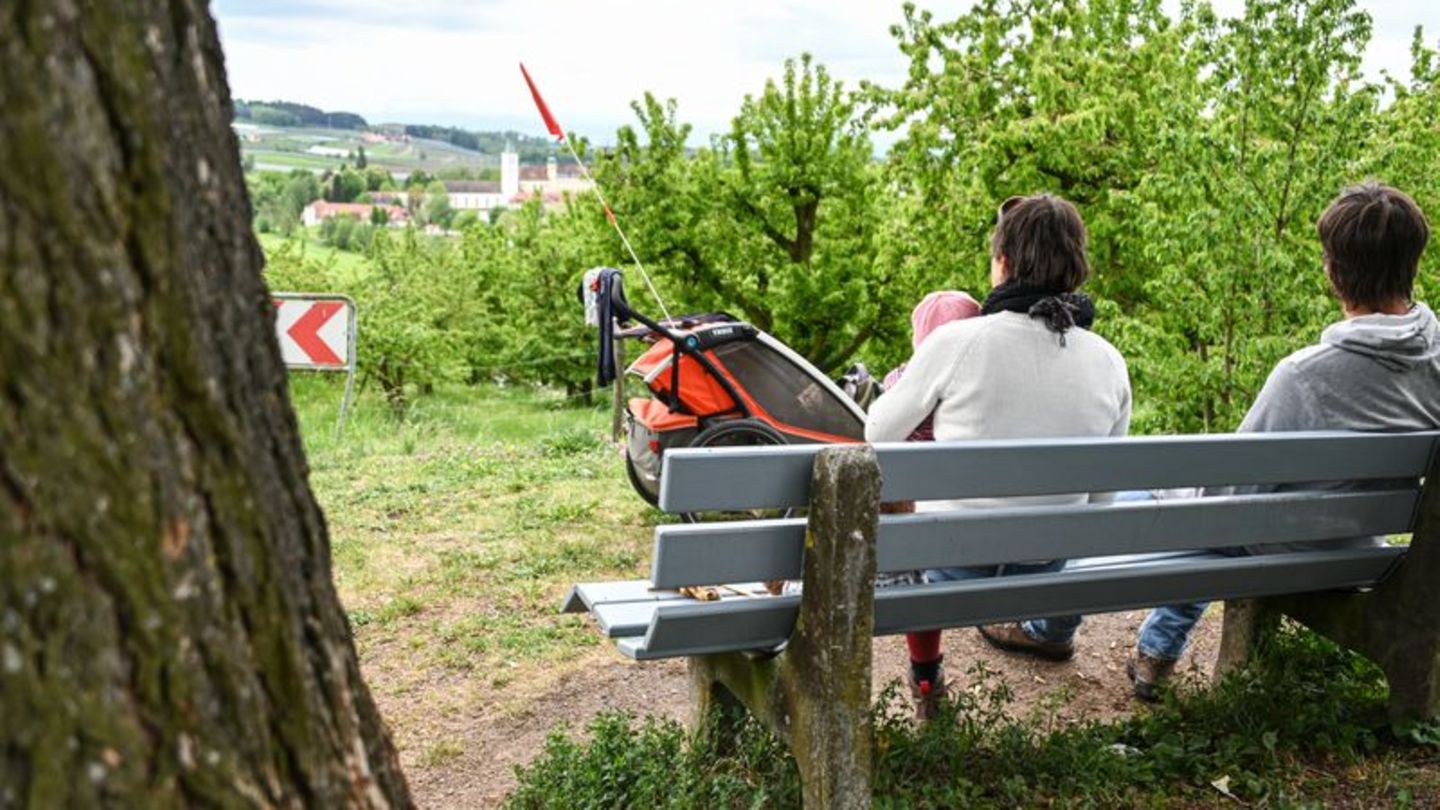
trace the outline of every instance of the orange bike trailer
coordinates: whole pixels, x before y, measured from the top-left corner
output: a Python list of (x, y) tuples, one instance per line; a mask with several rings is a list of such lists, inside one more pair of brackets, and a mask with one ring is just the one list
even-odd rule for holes
[[(668, 448), (813, 443), (850, 443), (863, 441), (864, 414), (861, 408), (821, 371), (774, 337), (723, 312), (690, 315), (654, 322), (630, 308), (622, 293), (620, 271), (607, 268), (589, 272), (580, 294), (601, 330), (600, 361), (596, 380), (602, 387), (620, 378), (610, 348), (615, 338), (638, 340), (648, 346), (624, 373), (643, 382), (651, 396), (630, 399), (627, 406), (625, 459), (631, 483), (639, 494), (652, 504), (658, 501), (662, 456)], [(640, 325), (615, 331), (631, 320)]]

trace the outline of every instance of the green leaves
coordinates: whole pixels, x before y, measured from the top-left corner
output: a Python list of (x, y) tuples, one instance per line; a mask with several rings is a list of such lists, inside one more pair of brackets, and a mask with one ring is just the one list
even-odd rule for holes
[(873, 161), (868, 136), (852, 96), (808, 55), (787, 61), (781, 79), (768, 81), (762, 92), (745, 98), (728, 134), (687, 155), (684, 145), (691, 129), (678, 121), (676, 102), (661, 103), (649, 95), (634, 105), (643, 137), (630, 127), (620, 130), (617, 149), (600, 162), (600, 180), (643, 258), (651, 265), (663, 289), (681, 310), (727, 309), (776, 335), (823, 369), (837, 370), (873, 337), (898, 338), (909, 307), (893, 270), (877, 261), (881, 251), (877, 238), (885, 218), (882, 170)]
[(895, 35), (912, 68), (901, 87), (866, 87), (867, 114), (878, 126), (902, 134), (890, 155), (888, 185), (920, 202), (894, 208), (910, 237), (890, 260), (910, 269), (912, 298), (937, 286), (983, 287), (988, 235), (996, 202), (1010, 195), (1049, 191), (1077, 202), (1089, 226), (1093, 294), (1119, 305), (1095, 325), (1129, 360), (1136, 387), (1137, 432), (1232, 430), (1277, 359), (1317, 338), (1322, 325), (1340, 316), (1326, 288), (1313, 222), (1342, 186), (1376, 174), (1439, 206), (1440, 189), (1428, 168), (1440, 145), (1433, 123), (1440, 108), (1433, 54), (1417, 38), (1415, 79), (1392, 83), (1396, 102), (1382, 109), (1380, 87), (1363, 79), (1358, 67), (1371, 32), (1370, 19), (1349, 0), (1250, 0), (1240, 16), (1223, 20), (1206, 4), (1187, 3), (1173, 19), (1153, 0), (989, 0), (949, 23), (909, 8)]

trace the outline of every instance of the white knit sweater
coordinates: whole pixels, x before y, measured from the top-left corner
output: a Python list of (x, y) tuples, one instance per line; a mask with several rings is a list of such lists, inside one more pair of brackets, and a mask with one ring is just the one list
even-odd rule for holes
[[(1020, 313), (1002, 312), (943, 325), (924, 341), (908, 365), (902, 380), (873, 404), (867, 417), (866, 440), (873, 442), (900, 441), (933, 412), (936, 441), (986, 439), (1121, 436), (1127, 433), (1131, 409), (1131, 392), (1126, 364), (1116, 349), (1095, 333), (1074, 327), (1065, 333), (1065, 345), (1043, 322)], [(1082, 503), (1086, 494), (920, 503), (920, 511), (995, 505)]]

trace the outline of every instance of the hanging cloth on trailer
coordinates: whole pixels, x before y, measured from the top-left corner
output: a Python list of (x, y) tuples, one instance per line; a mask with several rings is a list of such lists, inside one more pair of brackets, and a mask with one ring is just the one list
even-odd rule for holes
[(586, 323), (599, 327), (599, 350), (597, 354), (597, 386), (604, 387), (614, 381), (620, 372), (616, 367), (616, 359), (614, 349), (614, 330), (617, 320), (628, 320), (623, 313), (628, 312), (628, 304), (623, 293), (623, 275), (619, 269), (603, 267), (590, 269), (584, 275), (579, 293), (585, 308)]

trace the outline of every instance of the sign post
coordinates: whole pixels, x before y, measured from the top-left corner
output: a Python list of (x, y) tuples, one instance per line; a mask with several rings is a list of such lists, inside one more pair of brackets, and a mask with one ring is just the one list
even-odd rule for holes
[(352, 400), (356, 368), (356, 306), (352, 299), (345, 295), (301, 293), (272, 293), (276, 319), (276, 332), (286, 368), (322, 371), (342, 371), (348, 374), (336, 428), (337, 439), (342, 429)]

